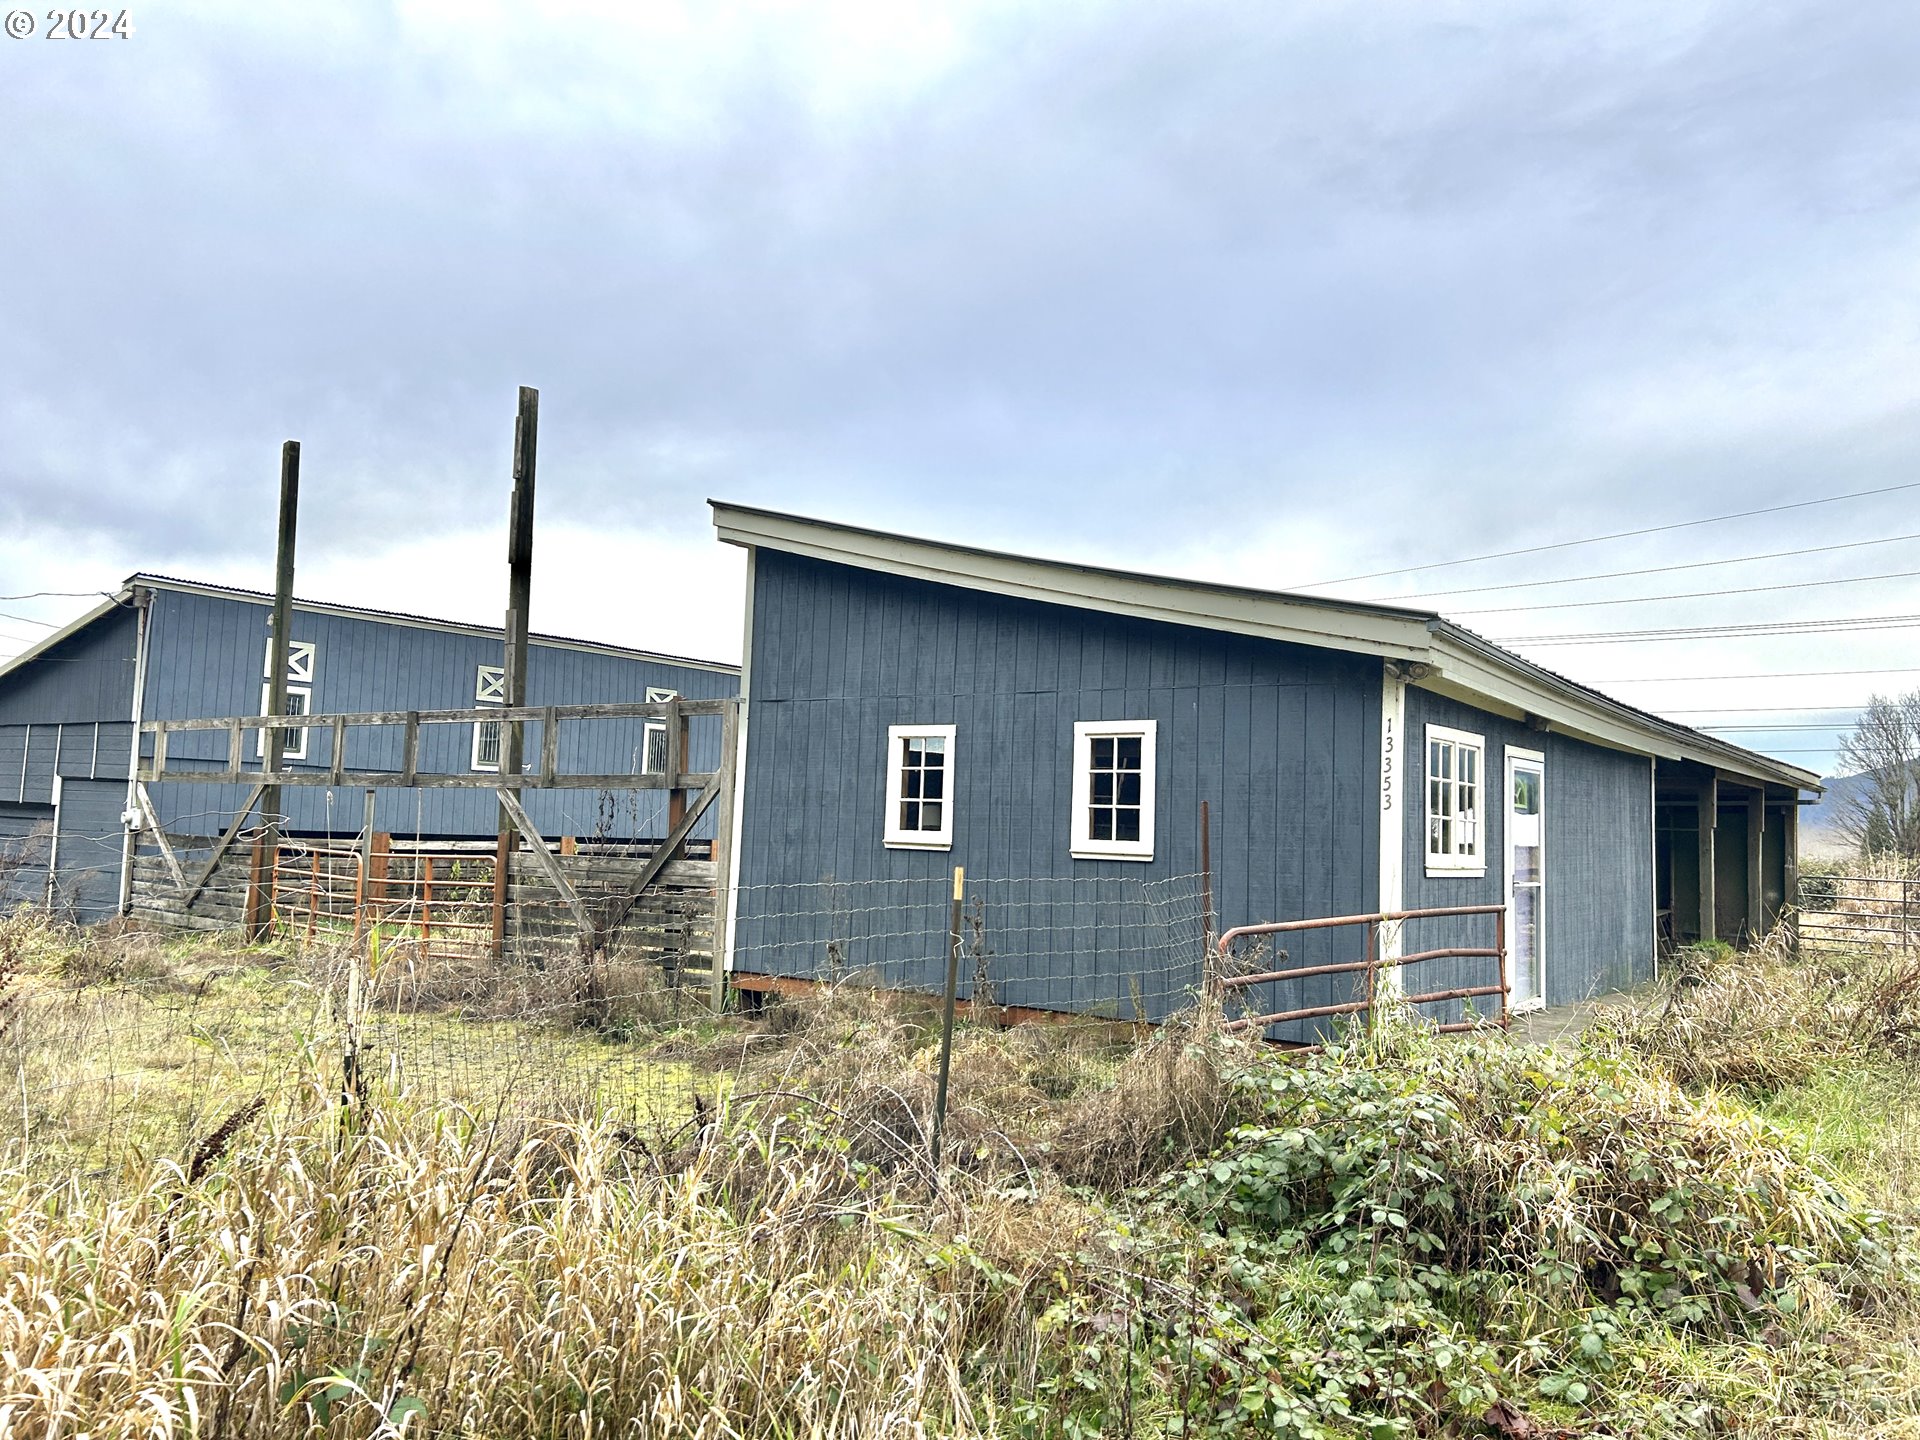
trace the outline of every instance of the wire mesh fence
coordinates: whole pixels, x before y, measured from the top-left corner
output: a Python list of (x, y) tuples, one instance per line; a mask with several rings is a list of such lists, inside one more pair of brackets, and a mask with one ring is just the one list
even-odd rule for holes
[[(0, 921), (1, 988), (0, 1061), (11, 1072), (19, 1104), (0, 1107), (0, 1164), (100, 1177), (141, 1158), (177, 1154), (245, 1105), (388, 1104), (414, 1111), (593, 1117), (635, 1129), (677, 1125), (742, 1089), (743, 1075), (816, 1007), (853, 995), (921, 1017), (936, 1011), (953, 942), (950, 881), (939, 879), (768, 887), (741, 891), (733, 1005), (716, 1013), (706, 988), (651, 952), (556, 943), (501, 952), (459, 939), (462, 908), (482, 910), (493, 879), (484, 869), (442, 872), (437, 856), (413, 855), (387, 872), (404, 880), (369, 919), (365, 879), (339, 849), (294, 847), (281, 862), (288, 883), (268, 885), (275, 921), (258, 944), (239, 925), (182, 931), (148, 925), (64, 926), (39, 910)], [(1190, 1004), (1203, 982), (1206, 921), (1200, 875), (1160, 879), (981, 878), (968, 881), (961, 910), (958, 991), (963, 1026), (1048, 1020), (1057, 1048), (1105, 1052)], [(231, 885), (223, 903), (245, 909), (245, 886)], [(428, 861), (434, 861), (433, 916), (427, 916)]]
[[(1156, 1022), (1192, 1002), (1203, 979), (1205, 947), (1204, 876), (1191, 874), (1146, 880), (1126, 876), (967, 878), (962, 902), (958, 996), (970, 1005), (1025, 1015), (1051, 1015)], [(937, 878), (744, 887), (737, 892), (732, 982), (738, 988), (782, 989), (780, 982), (827, 984), (854, 983), (887, 990), (942, 994), (951, 942), (951, 881)]]

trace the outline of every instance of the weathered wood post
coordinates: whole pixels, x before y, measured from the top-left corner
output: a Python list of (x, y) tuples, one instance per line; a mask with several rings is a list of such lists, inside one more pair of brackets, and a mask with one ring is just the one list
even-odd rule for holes
[[(509, 521), (509, 596), (504, 629), (504, 697), (507, 708), (516, 709), (526, 706), (529, 620), (537, 454), (538, 390), (523, 385), (519, 388), (513, 452), (513, 485)], [(517, 827), (503, 804), (499, 814), (494, 897), (494, 943), (496, 955), (505, 955), (505, 905), (512, 852), (517, 846)], [(524, 737), (523, 723), (516, 718), (504, 725), (500, 766), (502, 786), (518, 794), (517, 778), (522, 772)]]
[[(287, 713), (287, 673), (289, 661), (292, 593), (295, 563), (300, 457), (300, 441), (290, 440), (283, 443), (276, 550), (275, 591), (272, 613), (270, 657), (268, 663), (268, 702), (265, 710), (269, 718)], [(269, 783), (262, 792), (261, 801), (266, 843), (277, 854), (282, 831), (282, 791), (280, 785)], [(278, 775), (284, 763), (286, 732), (278, 726), (267, 727), (263, 761), (268, 775)]]

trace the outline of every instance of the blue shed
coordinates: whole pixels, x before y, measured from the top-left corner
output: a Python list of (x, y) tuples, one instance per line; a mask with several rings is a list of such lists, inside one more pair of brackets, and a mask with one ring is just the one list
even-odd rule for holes
[[(1198, 926), (1183, 939), (1143, 918), (1170, 896), (1184, 926), (1202, 867), (1201, 801), (1213, 815), (1208, 886), (1215, 927), (1451, 906), (1498, 906), (1507, 922), (1515, 1008), (1569, 1002), (1650, 977), (1660, 945), (1712, 935), (1744, 939), (1770, 926), (1793, 891), (1797, 806), (1819, 781), (1810, 773), (1629, 706), (1542, 668), (1429, 611), (1172, 579), (1017, 556), (714, 502), (718, 536), (749, 551), (744, 709), (735, 774), (736, 873), (729, 956), (736, 986), (772, 988), (840, 966), (873, 966), (910, 985), (937, 986), (944, 962), (944, 879), (956, 865), (985, 886), (975, 933), (1018, 936), (987, 945), (977, 975), (998, 1004), (1161, 1017), (1192, 994), (1202, 975)], [(1490, 915), (1383, 933), (1400, 950), (1491, 945)], [(1256, 1000), (1267, 1014), (1340, 1002), (1355, 980), (1341, 973), (1294, 981)], [(1322, 930), (1286, 937), (1287, 967), (1356, 959), (1354, 933)], [(1436, 960), (1407, 985), (1433, 992), (1488, 979), (1486, 960)]]
[[(0, 900), (52, 897), (91, 919), (114, 912), (119, 898), (132, 770), (132, 738), (137, 722), (262, 714), (267, 675), (271, 595), (234, 588), (138, 573), (93, 609), (0, 667)], [(502, 701), (502, 630), (351, 605), (295, 600), (287, 680), (293, 714), (474, 708)], [(535, 706), (735, 697), (739, 667), (554, 636), (533, 635), (528, 661), (528, 703)], [(667, 832), (665, 791), (632, 791), (612, 802), (592, 791), (527, 790), (523, 798), (533, 821), (547, 834), (656, 839)], [(479, 838), (495, 833), (498, 805), (487, 789), (391, 789), (377, 791), (376, 828), (425, 840)], [(575, 727), (593, 753), (565, 756), (567, 769), (612, 775), (657, 768), (665, 737), (658, 726), (631, 719)], [(239, 786), (169, 782), (152, 790), (159, 817), (171, 834), (218, 836), (246, 797)], [(488, 772), (499, 768), (500, 726), (481, 723), (423, 729), (421, 770)], [(353, 835), (364, 823), (361, 795), (291, 786), (282, 793), (287, 831), (300, 836)], [(208, 732), (174, 737), (168, 761), (223, 768), (225, 737)], [(328, 733), (293, 731), (289, 768), (329, 769)], [(354, 735), (347, 762), (355, 769), (389, 768), (379, 735)], [(691, 762), (711, 768), (719, 761), (719, 731), (694, 730)]]

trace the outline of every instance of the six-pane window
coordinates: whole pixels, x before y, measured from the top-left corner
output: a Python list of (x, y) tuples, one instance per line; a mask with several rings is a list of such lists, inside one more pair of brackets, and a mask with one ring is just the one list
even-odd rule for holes
[(1484, 873), (1485, 865), (1482, 848), (1482, 802), (1484, 759), (1484, 737), (1431, 724), (1427, 729), (1427, 867), (1431, 871)]
[(956, 726), (892, 726), (888, 731), (887, 811), (884, 843), (899, 848), (951, 848), (953, 829), (953, 794)]
[[(285, 714), (299, 716), (311, 714), (311, 696), (317, 660), (317, 648), (314, 642), (288, 641)], [(301, 761), (307, 758), (309, 729), (283, 728), (282, 758), (289, 761)], [(263, 667), (261, 714), (266, 715), (270, 704), (273, 644), (269, 636)], [(265, 757), (268, 731), (263, 727), (257, 734), (256, 753)]]
[(1080, 858), (1152, 859), (1154, 824), (1156, 721), (1145, 721), (1080, 722), (1075, 725), (1071, 853)]

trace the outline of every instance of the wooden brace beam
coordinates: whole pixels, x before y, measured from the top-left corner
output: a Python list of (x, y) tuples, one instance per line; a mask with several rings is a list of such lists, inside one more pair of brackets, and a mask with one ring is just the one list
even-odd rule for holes
[(556, 859), (548, 849), (544, 839), (536, 829), (513, 791), (499, 788), (496, 792), (500, 804), (529, 845), (535, 862), (546, 879), (560, 895), (571, 911), (584, 939), (590, 938), (592, 930), (590, 918), (579, 896)]
[(211, 855), (192, 883), (183, 888), (182, 908), (190, 908), (194, 899), (212, 877), (221, 859), (239, 833), (266, 788), (265, 784), (256, 784), (231, 823), (215, 845)]

